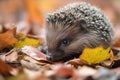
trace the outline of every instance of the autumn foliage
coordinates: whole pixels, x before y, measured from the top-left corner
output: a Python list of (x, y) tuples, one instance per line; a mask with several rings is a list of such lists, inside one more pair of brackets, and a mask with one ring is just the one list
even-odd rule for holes
[(0, 35), (0, 50), (1, 50), (14, 44), (18, 41), (15, 37), (16, 33), (16, 28), (13, 28), (13, 29), (1, 34)]
[(0, 80), (110, 80), (114, 79), (115, 80), (119, 80), (120, 78), (120, 22), (119, 24), (120, 18), (120, 11), (119, 9), (120, 5), (120, 1), (118, 0), (110, 0), (106, 1), (98, 0), (86, 0), (86, 1), (90, 3), (101, 8), (105, 14), (107, 14), (113, 24), (114, 33), (114, 37), (113, 44), (107, 48), (105, 50), (101, 45), (95, 48), (91, 48), (85, 47), (83, 51), (79, 57), (65, 62), (53, 62), (46, 59), (46, 55), (47, 49), (46, 51), (41, 48), (44, 46), (45, 41), (43, 35), (45, 27), (45, 15), (50, 12), (51, 12), (64, 5), (68, 3), (74, 2), (77, 1), (85, 1), (83, 0), (0, 0)]

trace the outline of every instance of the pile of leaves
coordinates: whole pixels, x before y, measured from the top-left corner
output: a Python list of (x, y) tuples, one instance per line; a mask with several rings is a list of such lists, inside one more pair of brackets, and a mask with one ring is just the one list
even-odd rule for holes
[(46, 54), (42, 53), (40, 50), (43, 44), (44, 44), (44, 40), (40, 38), (33, 35), (25, 35), (21, 33), (16, 33), (16, 27), (14, 26), (13, 28), (0, 34), (0, 65), (1, 63), (0, 70), (0, 80), (70, 80), (68, 79), (73, 80), (119, 80), (120, 78), (120, 49), (115, 47), (109, 47), (106, 49), (105, 49), (101, 46), (100, 46), (96, 48), (85, 48), (79, 58), (76, 58), (72, 60), (65, 62), (53, 62), (46, 60)]

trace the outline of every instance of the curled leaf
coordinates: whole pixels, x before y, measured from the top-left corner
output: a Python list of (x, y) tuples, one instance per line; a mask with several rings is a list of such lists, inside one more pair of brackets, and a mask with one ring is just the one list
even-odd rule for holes
[(110, 68), (115, 68), (120, 67), (120, 59), (116, 60), (115, 60), (111, 63)]
[(29, 46), (24, 46), (21, 51), (23, 53), (28, 55), (34, 59), (37, 60), (41, 60), (41, 58), (46, 59), (46, 58), (45, 54), (44, 54), (36, 49), (36, 48)]

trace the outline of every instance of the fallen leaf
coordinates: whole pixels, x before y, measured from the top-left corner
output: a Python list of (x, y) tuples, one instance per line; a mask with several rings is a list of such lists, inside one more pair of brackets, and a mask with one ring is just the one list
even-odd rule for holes
[[(28, 69), (37, 71), (41, 69), (41, 71), (44, 67), (46, 69), (50, 69), (50, 64), (52, 64), (52, 63), (48, 61), (43, 59), (44, 60), (40, 59), (42, 60), (36, 60), (29, 56), (25, 55), (24, 54), (20, 60), (20, 62), (23, 67)], [(47, 65), (48, 63), (48, 67)], [(43, 68), (41, 68), (42, 66)], [(45, 65), (46, 65), (46, 66), (45, 67)]]
[(98, 71), (94, 69), (86, 66), (84, 66), (78, 69), (78, 75), (82, 77), (85, 77), (95, 75), (97, 72)]
[(104, 60), (101, 64), (103, 68), (104, 67), (109, 68), (111, 64), (111, 61), (109, 60), (105, 61)]
[(1, 50), (11, 45), (12, 45), (18, 41), (15, 37), (16, 28), (14, 28), (4, 33), (1, 33), (0, 36), (0, 50)]
[(119, 56), (120, 54), (120, 47), (112, 47), (113, 54), (116, 56)]
[(40, 66), (32, 62), (30, 62), (27, 60), (21, 60), (20, 62), (23, 67), (28, 69), (37, 71), (40, 70)]
[[(45, 80), (42, 78), (36, 79), (36, 77), (38, 77), (40, 75), (45, 75), (39, 72), (41, 71), (37, 71), (24, 68), (23, 70), (25, 75), (27, 75), (28, 79), (29, 80), (42, 80), (40, 79)], [(23, 80), (27, 80), (25, 79), (20, 79)], [(40, 68), (39, 67), (39, 69), (40, 69)]]
[(5, 64), (0, 58), (0, 74), (5, 75), (11, 75), (9, 74), (13, 75), (17, 75), (17, 71), (11, 67), (7, 64)]
[(44, 54), (35, 48), (31, 46), (24, 46), (21, 50), (21, 52), (28, 55), (34, 59), (37, 60), (41, 60), (42, 57), (42, 59), (46, 59), (46, 58), (45, 54)]
[(22, 40), (20, 40), (20, 41), (16, 43), (14, 47), (17, 48), (21, 48), (25, 46), (32, 46), (36, 47), (39, 46), (39, 42), (40, 44), (39, 40), (34, 39), (30, 38), (26, 38)]
[(80, 59), (81, 59), (89, 63), (90, 64), (95, 64), (100, 63), (105, 60), (109, 59), (111, 55), (109, 52), (110, 51), (110, 47), (106, 49), (105, 49), (101, 46), (100, 46), (96, 48), (85, 48), (82, 53), (80, 57)]
[(116, 59), (118, 60), (113, 60), (112, 64), (111, 62), (110, 68), (115, 68), (120, 67), (120, 59)]
[(46, 55), (41, 52), (35, 48), (31, 46), (26, 46), (21, 49), (22, 54), (26, 54), (22, 56), (21, 60), (23, 60), (23, 59), (36, 64), (43, 65), (49, 64), (53, 64), (53, 62), (46, 60)]
[(53, 64), (53, 62), (51, 62), (43, 58), (40, 58), (40, 60), (37, 60), (27, 55), (22, 55), (22, 58), (19, 60), (23, 60), (26, 61), (40, 65), (43, 65), (41, 66), (48, 64)]
[(8, 63), (18, 63), (18, 55), (17, 51), (15, 51), (14, 49), (10, 51), (11, 52), (6, 53), (5, 61)]
[(75, 66), (75, 67), (84, 65), (88, 65), (89, 64), (84, 61), (80, 59), (73, 59), (65, 63), (70, 64)]
[(118, 77), (115, 72), (112, 71), (106, 68), (105, 68), (101, 67), (103, 68), (98, 69), (97, 73), (94, 75), (93, 76), (94, 79), (97, 80), (118, 80), (117, 77)]
[[(53, 67), (54, 69), (53, 70), (55, 71), (55, 75), (57, 79), (57, 80), (61, 80), (68, 79), (77, 80), (78, 78), (78, 77), (73, 68), (66, 65), (60, 64), (58, 64)], [(81, 80), (80, 77), (79, 80)]]

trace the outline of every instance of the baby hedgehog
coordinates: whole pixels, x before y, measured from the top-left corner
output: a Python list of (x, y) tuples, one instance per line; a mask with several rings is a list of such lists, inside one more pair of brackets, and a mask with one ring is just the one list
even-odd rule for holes
[(85, 47), (88, 47), (93, 48), (101, 45), (105, 48), (109, 47), (111, 44), (113, 40), (113, 32), (111, 24), (104, 14), (98, 9), (95, 7), (90, 5), (90, 4), (83, 2), (79, 3), (78, 1), (78, 3), (74, 3), (66, 5), (65, 7), (61, 8), (58, 10), (54, 12), (47, 15), (46, 20), (46, 41), (48, 50), (47, 53), (47, 59), (53, 61), (66, 61), (79, 56), (82, 52)]

